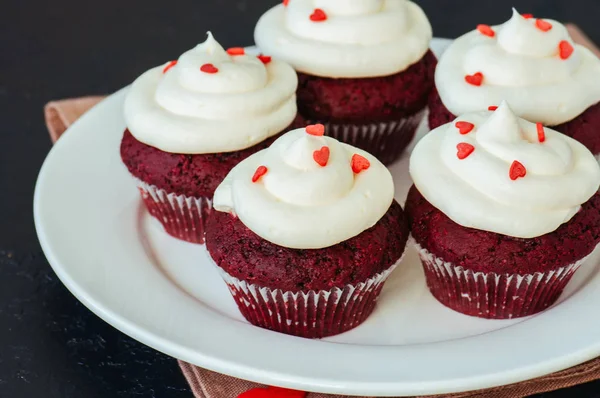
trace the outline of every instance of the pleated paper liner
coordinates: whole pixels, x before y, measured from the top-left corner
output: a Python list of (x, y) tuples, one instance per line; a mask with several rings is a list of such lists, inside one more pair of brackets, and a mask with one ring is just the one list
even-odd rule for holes
[(253, 325), (283, 333), (308, 338), (320, 338), (339, 334), (354, 328), (364, 322), (372, 312), (386, 280), (402, 259), (400, 259), (390, 268), (360, 283), (347, 285), (343, 288), (336, 287), (329, 290), (302, 292), (285, 291), (263, 287), (236, 278), (217, 266), (233, 297), (242, 315)]
[(531, 274), (500, 274), (492, 272), (475, 272), (445, 261), (431, 253), (426, 249), (415, 243), (418, 252), (422, 262), (428, 287), (435, 298), (447, 307), (467, 315), (493, 319), (508, 319), (528, 316), (542, 311), (555, 303), (574, 274), (587, 257), (569, 265), (544, 272), (538, 272)]
[(212, 203), (210, 198), (206, 197), (190, 197), (168, 192), (153, 185), (138, 181), (138, 188), (142, 198), (150, 214), (160, 222), (167, 233), (179, 239), (193, 243), (204, 244), (204, 226), (207, 218), (212, 210)]

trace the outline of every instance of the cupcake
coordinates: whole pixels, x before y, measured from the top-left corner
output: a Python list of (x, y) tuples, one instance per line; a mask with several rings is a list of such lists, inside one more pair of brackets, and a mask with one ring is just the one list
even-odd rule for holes
[(477, 29), (457, 39), (441, 57), (435, 73), (436, 90), (431, 94), (429, 108), (429, 122), (431, 130), (455, 119), (456, 115), (492, 109), (506, 99), (516, 114), (532, 122), (544, 124), (581, 142), (596, 156), (600, 156), (600, 60), (589, 50), (573, 43), (564, 25), (552, 20), (537, 19), (527, 15), (521, 15), (513, 9), (513, 17), (501, 26), (478, 25)]
[(407, 0), (318, 1), (289, 0), (267, 11), (259, 20), (255, 30), (255, 40), (260, 49), (291, 64), (298, 72), (299, 84), (297, 93), (298, 113), (306, 123), (324, 123), (329, 136), (369, 152), (385, 164), (390, 164), (399, 157), (414, 135), (426, 109), (428, 96), (433, 87), (433, 77), (436, 59), (429, 47), (432, 36), (431, 24), (419, 6)]
[(424, 137), (415, 147), (410, 160), (410, 173), (414, 182), (407, 199), (406, 210), (414, 240), (421, 259), (430, 291), (442, 304), (461, 313), (486, 318), (515, 318), (534, 314), (547, 308), (555, 302), (572, 276), (600, 241), (600, 168), (593, 155), (580, 143), (553, 130), (517, 117), (505, 102), (495, 112), (485, 111), (463, 115), (455, 122), (441, 126)]
[(204, 243), (204, 223), (211, 210), (211, 199), (216, 188), (232, 168), (250, 155), (270, 145), (293, 121), (296, 115), (295, 91), (297, 86), (297, 76), (289, 65), (266, 56), (246, 56), (242, 48), (224, 50), (209, 33), (206, 41), (182, 55), (179, 59), (147, 71), (134, 82), (125, 101), (124, 114), (127, 127), (121, 143), (121, 158), (131, 174), (136, 178), (142, 198), (151, 215), (159, 221), (170, 235), (189, 242)]
[(277, 139), (269, 148), (252, 155), (234, 168), (215, 192), (213, 203), (215, 209), (206, 226), (206, 247), (227, 285), (243, 316), (254, 325), (283, 333), (310, 338), (318, 338), (338, 334), (358, 326), (370, 315), (385, 281), (401, 259), (409, 234), (407, 222), (401, 207), (393, 198), (394, 188), (391, 175), (383, 164), (366, 152), (324, 136), (324, 125), (314, 125), (294, 130)]

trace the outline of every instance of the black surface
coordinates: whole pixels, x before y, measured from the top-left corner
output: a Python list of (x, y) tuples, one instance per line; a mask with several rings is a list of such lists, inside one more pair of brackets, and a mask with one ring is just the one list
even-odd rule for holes
[[(174, 360), (128, 338), (99, 319), (74, 299), (59, 281), (48, 265), (37, 241), (32, 219), (32, 199), (35, 180), (42, 161), (51, 147), (43, 122), (42, 107), (48, 100), (91, 94), (110, 93), (129, 83), (138, 75), (150, 67), (174, 58), (203, 39), (206, 30), (211, 29), (225, 46), (251, 44), (253, 24), (261, 13), (277, 1), (257, 0), (186, 0), (170, 1), (144, 0), (96, 1), (74, 0), (1, 0), (0, 5), (0, 101), (2, 134), (0, 146), (0, 397), (68, 398), (93, 397), (150, 397), (189, 398), (191, 394)], [(429, 14), (436, 36), (454, 37), (480, 23), (500, 23), (510, 16), (509, 7), (516, 3), (521, 11), (578, 23), (595, 41), (600, 42), (600, 1), (531, 0), (527, 1), (467, 1), (421, 0), (421, 4)], [(572, 397), (600, 397), (600, 381), (541, 396), (547, 398)]]

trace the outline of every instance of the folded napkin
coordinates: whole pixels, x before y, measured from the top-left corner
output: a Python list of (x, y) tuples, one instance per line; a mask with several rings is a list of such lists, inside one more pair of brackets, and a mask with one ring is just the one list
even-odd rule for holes
[[(517, 398), (573, 386), (595, 380), (600, 379), (600, 357), (574, 367), (539, 378), (505, 386), (475, 391), (452, 394), (444, 394), (443, 398)], [(291, 392), (287, 394), (269, 395), (266, 386), (209, 371), (182, 361), (177, 361), (196, 398), (234, 398), (243, 393), (256, 389), (261, 389), (254, 394), (248, 393), (247, 397), (299, 398), (305, 394), (301, 393), (295, 394)], [(49, 102), (44, 109), (46, 124), (53, 143), (57, 140), (76, 119), (104, 98), (103, 96), (90, 96)], [(580, 29), (573, 25), (566, 25), (574, 42), (584, 45), (594, 51), (600, 58), (600, 51)], [(335, 396), (317, 393), (307, 393), (305, 398), (351, 398), (348, 396)], [(422, 396), (421, 398), (443, 397), (441, 396)]]

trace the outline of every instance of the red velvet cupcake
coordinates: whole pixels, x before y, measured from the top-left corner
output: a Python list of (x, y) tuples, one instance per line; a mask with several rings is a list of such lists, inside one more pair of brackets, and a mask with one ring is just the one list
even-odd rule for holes
[(573, 43), (565, 27), (557, 21), (537, 19), (522, 16), (515, 11), (512, 18), (503, 25), (492, 27), (480, 24), (477, 29), (457, 39), (442, 56), (435, 73), (436, 90), (431, 94), (429, 104), (429, 123), (431, 130), (455, 119), (456, 115), (485, 110), (507, 100), (518, 116), (533, 122), (539, 122), (571, 137), (585, 145), (597, 158), (600, 154), (600, 61), (590, 50)]
[(133, 83), (125, 103), (125, 116), (127, 127), (121, 145), (121, 157), (131, 174), (137, 179), (140, 192), (149, 211), (173, 237), (195, 243), (204, 243), (204, 224), (211, 209), (211, 201), (214, 190), (232, 168), (248, 156), (270, 145), (278, 134), (286, 130), (296, 116), (295, 90), (297, 85), (297, 77), (290, 65), (264, 57), (247, 56), (242, 49), (224, 50), (209, 33), (208, 40), (182, 55), (179, 60), (150, 70), (142, 75)]
[(409, 234), (408, 225), (402, 209), (393, 199), (394, 191), (392, 177), (384, 165), (368, 153), (324, 136), (324, 127), (320, 124), (286, 133), (267, 149), (251, 156), (235, 167), (216, 190), (213, 203), (215, 209), (206, 226), (206, 243), (208, 252), (218, 267), (242, 314), (254, 325), (280, 332), (308, 338), (319, 338), (344, 332), (359, 325), (370, 315), (385, 281), (401, 259)]
[(432, 88), (436, 59), (429, 48), (432, 32), (428, 19), (420, 8), (412, 2), (401, 0), (329, 3), (323, 8), (314, 8), (309, 0), (293, 0), (273, 8), (262, 16), (255, 29), (255, 41), (261, 49), (291, 64), (298, 71), (299, 81), (297, 96), (299, 115), (308, 123), (322, 123), (327, 126), (327, 135), (370, 152), (386, 165), (395, 161), (412, 139), (423, 116), (429, 94)]
[(410, 172), (414, 182), (407, 199), (406, 210), (414, 239), (422, 261), (429, 289), (441, 303), (464, 314), (488, 318), (515, 318), (534, 314), (547, 308), (556, 301), (575, 272), (600, 242), (600, 168), (593, 156), (582, 144), (560, 133), (516, 117), (507, 104), (503, 103), (497, 110), (464, 115), (455, 122), (441, 126), (423, 138), (414, 149), (410, 162)]

